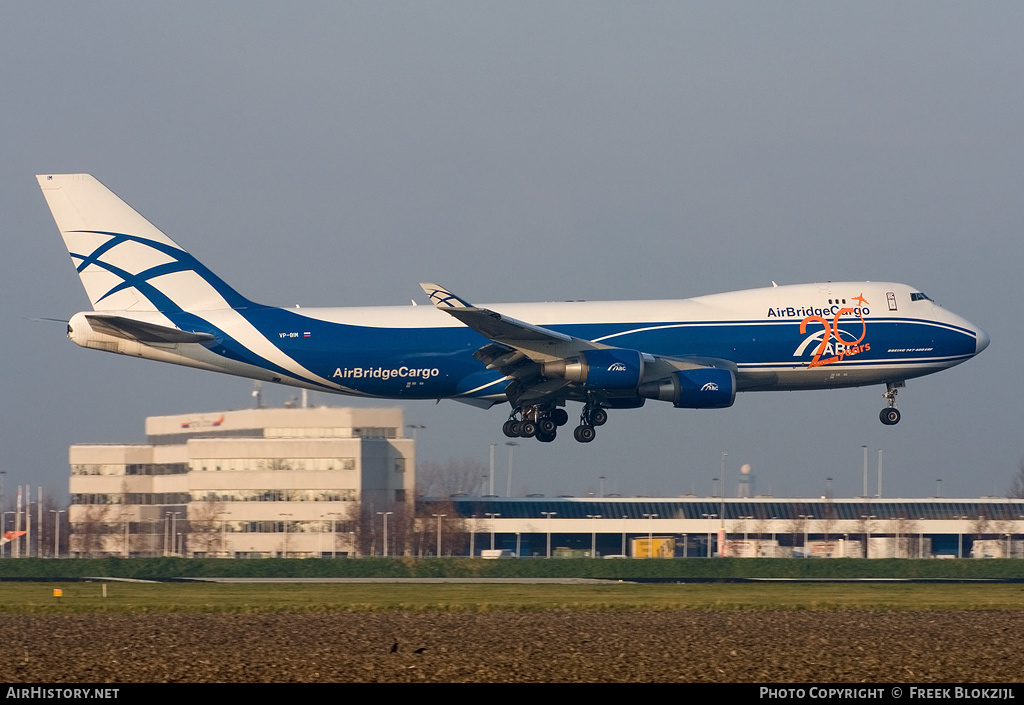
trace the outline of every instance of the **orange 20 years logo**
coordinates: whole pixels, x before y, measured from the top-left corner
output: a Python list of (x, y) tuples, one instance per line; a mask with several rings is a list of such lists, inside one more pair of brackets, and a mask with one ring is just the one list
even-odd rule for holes
[[(816, 315), (807, 316), (800, 322), (800, 333), (805, 335), (808, 323), (817, 322), (824, 326), (824, 331), (821, 342), (816, 349), (808, 368), (812, 368), (838, 362), (845, 358), (870, 350), (870, 344), (862, 342), (866, 336), (866, 324), (863, 313), (864, 307), (869, 305), (861, 293), (854, 301), (860, 302), (860, 306), (856, 308), (845, 307), (838, 310), (832, 321)], [(846, 314), (858, 314), (862, 325), (862, 333), (858, 339), (851, 341), (847, 341), (842, 338), (842, 332), (839, 327), (839, 318)], [(835, 355), (825, 359), (821, 358), (833, 337), (836, 339)]]

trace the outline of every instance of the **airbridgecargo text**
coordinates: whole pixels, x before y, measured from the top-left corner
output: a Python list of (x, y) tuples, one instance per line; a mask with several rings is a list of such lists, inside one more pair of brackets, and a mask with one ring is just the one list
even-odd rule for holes
[(387, 380), (393, 378), (413, 378), (426, 379), (439, 376), (439, 368), (411, 368), (404, 366), (392, 369), (380, 368), (336, 368), (332, 378), (359, 379), (376, 379)]
[[(804, 307), (768, 308), (767, 313), (767, 318), (787, 318), (813, 316), (835, 316), (843, 307), (837, 304), (830, 307)], [(846, 308), (844, 315), (851, 315), (863, 317), (871, 313), (867, 307), (857, 307), (855, 308)]]

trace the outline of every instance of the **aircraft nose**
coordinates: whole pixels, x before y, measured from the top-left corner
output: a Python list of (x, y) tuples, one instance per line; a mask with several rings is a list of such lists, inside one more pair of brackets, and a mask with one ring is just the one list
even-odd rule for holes
[(979, 328), (976, 328), (977, 332), (976, 354), (981, 352), (988, 347), (990, 340), (990, 336), (983, 330)]

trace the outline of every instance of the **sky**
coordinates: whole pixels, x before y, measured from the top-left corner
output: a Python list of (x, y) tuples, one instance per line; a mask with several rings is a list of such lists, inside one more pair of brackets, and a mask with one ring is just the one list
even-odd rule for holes
[[(473, 302), (677, 298), (784, 283), (848, 280), (906, 282), (989, 332), (993, 343), (980, 357), (937, 375), (909, 381), (899, 397), (900, 425), (879, 424), (883, 388), (740, 394), (730, 410), (679, 410), (662, 403), (614, 413), (593, 444), (578, 444), (565, 432), (551, 445), (520, 439), (513, 461), (513, 492), (582, 495), (600, 490), (628, 495), (710, 494), (724, 464), (726, 494), (735, 494), (739, 465), (751, 464), (758, 492), (783, 497), (817, 497), (831, 476), (835, 496), (861, 493), (863, 445), (869, 447), (873, 495), (878, 448), (884, 450), (883, 496), (908, 497), (943, 496), (1003, 495), (1024, 456), (1024, 386), (1011, 361), (1024, 342), (1013, 282), (1021, 280), (1024, 214), (1024, 4), (1011, 2), (716, 2), (302, 2), (8, 3), (0, 29), (0, 306), (0, 465), (7, 493), (22, 483), (67, 493), (69, 444), (144, 441), (143, 417), (250, 407), (251, 381), (81, 349), (66, 339), (63, 324), (32, 319), (69, 317), (89, 305), (33, 176), (40, 173), (90, 172), (243, 294), (270, 304), (320, 306), (426, 303), (417, 282), (438, 281)], [(505, 487), (507, 406), (484, 411), (450, 401), (405, 403), (406, 424), (418, 424), (419, 460), (488, 463), (490, 443), (497, 444), (498, 487)], [(267, 386), (264, 401), (283, 405), (297, 390)], [(313, 394), (318, 404), (392, 404)]]

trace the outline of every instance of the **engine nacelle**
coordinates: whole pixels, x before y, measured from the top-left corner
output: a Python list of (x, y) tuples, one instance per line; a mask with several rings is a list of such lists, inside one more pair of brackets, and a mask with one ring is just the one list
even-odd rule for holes
[(644, 357), (639, 351), (626, 349), (610, 348), (584, 351), (577, 356), (542, 364), (544, 376), (562, 377), (573, 382), (584, 383), (590, 387), (619, 390), (636, 389), (644, 373)]
[(641, 396), (657, 400), (671, 402), (676, 408), (726, 408), (734, 403), (736, 390), (735, 377), (731, 370), (720, 368), (696, 368), (674, 372), (670, 377), (641, 385), (639, 389)]

